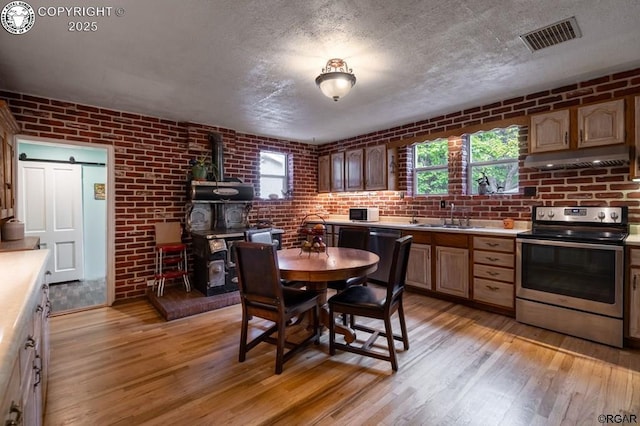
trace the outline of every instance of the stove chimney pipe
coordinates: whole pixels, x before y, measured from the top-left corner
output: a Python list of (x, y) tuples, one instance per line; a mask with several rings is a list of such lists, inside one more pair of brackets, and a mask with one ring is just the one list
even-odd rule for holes
[(211, 144), (212, 158), (212, 164), (214, 167), (213, 173), (216, 181), (220, 182), (224, 182), (224, 148), (221, 134), (210, 132), (208, 136), (209, 143)]

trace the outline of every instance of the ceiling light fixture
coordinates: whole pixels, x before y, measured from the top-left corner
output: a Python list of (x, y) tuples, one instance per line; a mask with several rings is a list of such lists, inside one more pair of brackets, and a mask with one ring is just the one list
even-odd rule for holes
[(322, 69), (322, 73), (314, 80), (324, 95), (336, 101), (347, 95), (356, 82), (356, 78), (352, 71), (352, 69), (348, 68), (346, 61), (338, 58), (335, 58), (328, 61), (325, 68)]

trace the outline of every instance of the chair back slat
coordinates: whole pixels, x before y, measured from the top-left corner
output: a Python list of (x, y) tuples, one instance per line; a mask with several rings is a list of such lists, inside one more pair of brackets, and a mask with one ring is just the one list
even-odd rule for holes
[(271, 243), (238, 242), (234, 244), (236, 251), (236, 260), (239, 289), (243, 298), (247, 300), (262, 304), (269, 304), (277, 307), (282, 305), (282, 287), (280, 281), (280, 275), (277, 257), (276, 247)]

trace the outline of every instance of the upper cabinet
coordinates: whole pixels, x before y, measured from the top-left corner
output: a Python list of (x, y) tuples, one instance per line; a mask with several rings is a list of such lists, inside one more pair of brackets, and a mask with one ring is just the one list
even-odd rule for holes
[(532, 115), (530, 123), (530, 136), (529, 153), (535, 153), (586, 148), (625, 143), (625, 103), (624, 99), (617, 100), (568, 109)]
[(388, 148), (385, 144), (364, 148), (360, 148), (319, 156), (318, 163), (318, 192), (331, 192), (373, 190), (395, 190), (397, 186), (397, 148)]
[(387, 150), (386, 145), (378, 145), (376, 146), (366, 148), (365, 153), (365, 190), (387, 190)]
[(640, 162), (638, 161), (640, 156), (640, 96), (636, 96), (634, 99), (634, 104), (635, 139), (632, 145), (632, 149), (633, 155), (631, 156), (630, 167), (630, 178), (635, 180), (640, 179)]
[(577, 118), (578, 128), (578, 138), (577, 147), (582, 148), (623, 143), (625, 142), (624, 100), (620, 100), (591, 105), (578, 108)]
[(364, 161), (364, 149), (356, 149), (352, 150), (346, 151), (345, 156), (345, 191), (356, 191), (364, 189), (364, 173), (363, 169)]
[(530, 131), (530, 140), (529, 153), (535, 153), (562, 150), (569, 148), (570, 110), (561, 110), (548, 113), (538, 114), (531, 116)]
[(330, 187), (332, 192), (340, 192), (345, 190), (344, 167), (345, 160), (345, 156), (344, 152), (331, 154), (331, 174)]
[(331, 170), (330, 155), (323, 155), (318, 157), (318, 192), (329, 192), (330, 188)]
[(15, 179), (16, 171), (15, 162), (14, 135), (19, 133), (19, 126), (10, 111), (6, 102), (0, 100), (0, 219), (10, 217), (14, 215), (15, 198)]

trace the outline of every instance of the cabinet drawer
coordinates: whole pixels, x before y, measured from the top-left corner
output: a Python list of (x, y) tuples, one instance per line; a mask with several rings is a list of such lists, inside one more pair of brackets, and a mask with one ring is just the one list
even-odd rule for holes
[(640, 249), (631, 249), (630, 252), (630, 265), (635, 266), (640, 266)]
[(514, 300), (513, 285), (479, 278), (474, 278), (474, 285), (473, 289), (474, 299), (480, 301), (510, 308), (514, 308)]
[(514, 280), (514, 270), (511, 268), (503, 268), (479, 264), (474, 264), (474, 276), (494, 280), (504, 281), (513, 284)]
[(485, 237), (473, 236), (473, 247), (476, 249), (489, 250), (496, 251), (514, 253), (514, 239), (510, 238), (501, 238)]
[(513, 268), (514, 266), (514, 254), (493, 252), (480, 250), (474, 250), (474, 262), (479, 263), (486, 264), (494, 266), (499, 266)]

